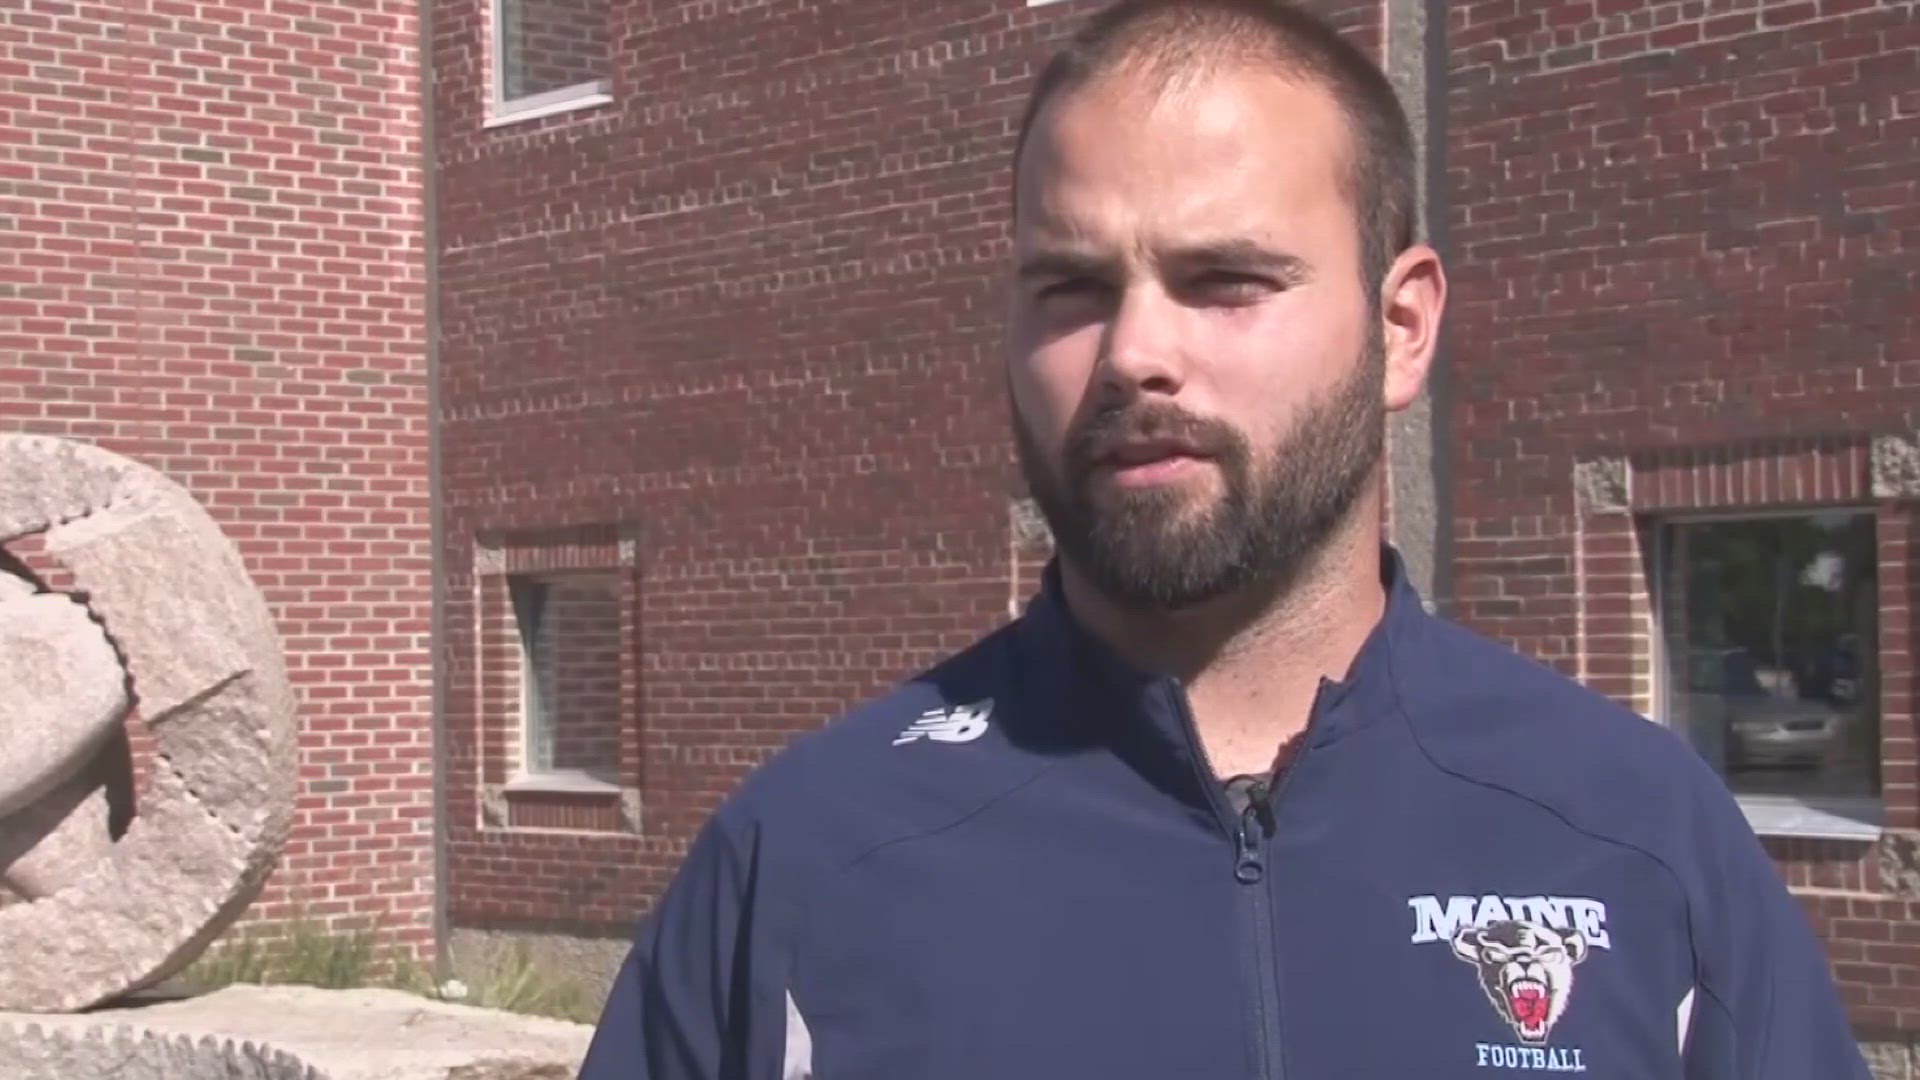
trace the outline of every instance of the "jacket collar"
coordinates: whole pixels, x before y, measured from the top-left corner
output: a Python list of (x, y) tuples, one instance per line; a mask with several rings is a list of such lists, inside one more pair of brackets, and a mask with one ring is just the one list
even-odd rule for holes
[[(1080, 730), (1087, 739), (1108, 744), (1156, 782), (1183, 795), (1213, 802), (1212, 778), (1191, 728), (1184, 687), (1177, 679), (1140, 670), (1075, 619), (1065, 602), (1057, 561), (1047, 565), (1040, 588), (1022, 620), (1023, 653), (1038, 666), (1031, 677), (1056, 691), (1054, 716)], [(1398, 699), (1393, 672), (1395, 647), (1428, 618), (1418, 593), (1407, 579), (1401, 557), (1390, 545), (1383, 545), (1382, 581), (1387, 593), (1383, 616), (1363, 644), (1344, 680), (1323, 679), (1301, 746), (1302, 752), (1334, 743), (1395, 709)]]

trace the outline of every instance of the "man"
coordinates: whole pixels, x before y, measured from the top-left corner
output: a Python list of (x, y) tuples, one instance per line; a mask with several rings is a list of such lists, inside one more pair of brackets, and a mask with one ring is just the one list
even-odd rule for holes
[(1320, 24), (1277, 0), (1125, 0), (1094, 19), (1038, 82), (1015, 164), (1015, 285), (1008, 381), (1021, 463), (1058, 544), (1041, 593), (1018, 622), (792, 748), (751, 779), (705, 829), (621, 971), (584, 1069), (585, 1080), (822, 1077), (828, 1080), (1160, 1080), (1167, 1077), (1422, 1080), (1565, 1071), (1639, 1080), (1856, 1080), (1866, 1073), (1811, 931), (1718, 778), (1668, 732), (1497, 646), (1427, 616), (1382, 542), (1384, 414), (1416, 399), (1431, 360), (1446, 293), (1439, 257), (1412, 241), (1413, 167), (1407, 124), (1379, 70)]

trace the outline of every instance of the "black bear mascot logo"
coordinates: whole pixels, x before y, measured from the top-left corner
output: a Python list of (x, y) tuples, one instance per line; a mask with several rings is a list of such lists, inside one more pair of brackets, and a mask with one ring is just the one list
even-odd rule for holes
[(1574, 981), (1574, 967), (1587, 957), (1589, 943), (1577, 929), (1561, 930), (1526, 921), (1507, 920), (1462, 929), (1451, 942), (1457, 957), (1476, 966), (1482, 988), (1494, 1007), (1525, 1044), (1542, 1046), (1565, 1011)]

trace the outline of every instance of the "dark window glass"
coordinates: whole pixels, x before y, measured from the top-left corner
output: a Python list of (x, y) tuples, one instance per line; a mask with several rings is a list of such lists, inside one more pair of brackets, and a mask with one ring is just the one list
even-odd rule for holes
[(1869, 796), (1880, 792), (1874, 517), (1868, 512), (1830, 511), (1805, 515), (1676, 523), (1664, 527), (1661, 613), (1666, 649), (1665, 705), (1667, 717), (1739, 793), (1803, 796)]

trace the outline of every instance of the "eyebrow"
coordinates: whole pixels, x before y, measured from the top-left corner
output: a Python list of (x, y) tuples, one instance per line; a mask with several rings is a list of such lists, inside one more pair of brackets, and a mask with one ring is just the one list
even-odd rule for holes
[(1310, 265), (1300, 256), (1270, 248), (1251, 239), (1234, 238), (1191, 245), (1168, 253), (1163, 261), (1177, 265), (1223, 265), (1241, 269), (1262, 271), (1294, 281), (1302, 280), (1309, 276)]
[(1071, 278), (1085, 276), (1098, 276), (1110, 274), (1117, 264), (1118, 260), (1087, 252), (1061, 249), (1035, 251), (1020, 260), (1016, 274), (1023, 281), (1045, 278)]
[[(1159, 261), (1174, 266), (1222, 265), (1240, 269), (1265, 272), (1297, 282), (1309, 277), (1310, 264), (1299, 256), (1270, 248), (1251, 239), (1233, 238), (1188, 245), (1165, 253)], [(1067, 249), (1041, 249), (1021, 259), (1016, 274), (1022, 280), (1112, 275), (1120, 260), (1090, 252)]]

